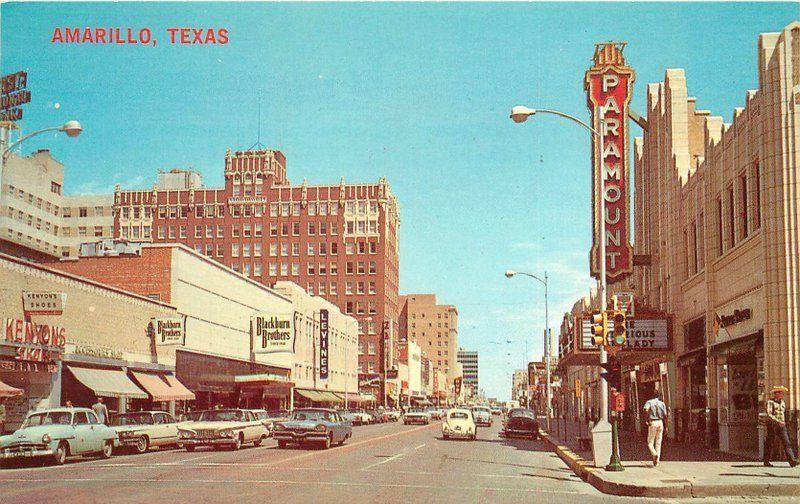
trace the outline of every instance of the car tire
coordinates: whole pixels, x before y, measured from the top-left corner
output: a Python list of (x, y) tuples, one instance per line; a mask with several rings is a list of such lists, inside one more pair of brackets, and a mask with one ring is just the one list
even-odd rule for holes
[(195, 447), (191, 445), (185, 445), (185, 450), (188, 452), (193, 452), (195, 451)]
[(61, 441), (57, 447), (54, 455), (53, 456), (53, 460), (56, 465), (63, 465), (65, 462), (69, 452), (68, 444), (64, 441)]
[(234, 443), (231, 447), (232, 451), (237, 451), (242, 448), (243, 440), (243, 436), (244, 435), (241, 434), (237, 435)]
[(101, 457), (104, 459), (110, 459), (113, 453), (113, 441), (109, 440), (107, 440), (104, 444), (102, 449), (101, 452)]
[(259, 447), (262, 443), (265, 437), (266, 436), (261, 436), (252, 442), (254, 447)]
[(328, 449), (331, 447), (332, 441), (332, 434), (329, 434), (326, 438), (322, 445), (322, 448), (327, 450)]
[(149, 448), (149, 438), (146, 436), (140, 436), (134, 448), (136, 453), (141, 454), (147, 452)]
[(281, 440), (279, 440), (277, 444), (277, 445), (279, 449), (283, 449), (286, 448), (287, 444), (287, 441)]
[(445, 440), (449, 440), (449, 435), (445, 433), (444, 435), (443, 433), (443, 439)]

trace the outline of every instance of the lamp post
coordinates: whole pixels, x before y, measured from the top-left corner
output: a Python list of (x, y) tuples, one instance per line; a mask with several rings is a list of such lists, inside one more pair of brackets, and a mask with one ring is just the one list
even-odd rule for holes
[[(546, 371), (546, 419), (548, 432), (550, 429), (550, 424), (552, 404), (551, 383), (551, 338), (549, 326), (548, 280), (547, 274), (545, 271), (543, 278), (536, 275), (524, 272), (519, 272), (512, 270), (507, 270), (504, 275), (510, 279), (517, 275), (522, 275), (527, 276), (539, 282), (544, 285), (545, 307), (545, 329), (544, 348)], [(527, 375), (527, 366), (525, 371)]]
[[(538, 113), (555, 115), (572, 121), (582, 126), (598, 139), (599, 149), (599, 158), (603, 163), (604, 141), (604, 135), (582, 120), (572, 115), (560, 111), (548, 109), (533, 109), (519, 105), (513, 107), (510, 116), (514, 122), (521, 123)], [(599, 197), (600, 203), (600, 211), (601, 221), (599, 225), (598, 236), (600, 243), (599, 251), (601, 257), (600, 261), (599, 298), (600, 309), (604, 311), (607, 307), (607, 284), (606, 271), (607, 267), (606, 244), (606, 207), (605, 196), (602, 192)], [(608, 384), (601, 375), (600, 379), (601, 387), (601, 419), (593, 430), (593, 436), (597, 433), (598, 439), (610, 432), (610, 426), (608, 422)], [(605, 132), (604, 108), (600, 106), (598, 115), (600, 130)], [(606, 364), (608, 359), (605, 346), (600, 345), (600, 364)], [(595, 461), (597, 464), (598, 452), (595, 448)], [(593, 441), (593, 446), (601, 444)], [(613, 452), (617, 446), (612, 446)]]
[(4, 165), (6, 160), (12, 149), (30, 138), (49, 131), (62, 131), (69, 137), (74, 138), (80, 135), (83, 130), (79, 122), (71, 119), (62, 125), (44, 128), (25, 135), (9, 145), (10, 135), (10, 130), (17, 125), (13, 123), (9, 122), (0, 123), (0, 182), (1, 184)]

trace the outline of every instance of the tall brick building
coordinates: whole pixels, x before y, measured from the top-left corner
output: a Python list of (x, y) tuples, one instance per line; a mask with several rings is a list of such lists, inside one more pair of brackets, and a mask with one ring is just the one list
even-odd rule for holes
[(159, 175), (159, 183), (150, 190), (126, 190), (116, 187), (114, 199), (114, 233), (116, 237), (134, 241), (161, 243), (176, 242), (182, 243), (264, 284), (271, 285), (280, 280), (296, 282), (310, 294), (325, 297), (359, 322), (359, 368), (363, 392), (375, 394), (380, 399), (386, 392), (382, 385), (385, 370), (394, 366), (394, 340), (398, 327), (398, 205), (385, 178), (371, 184), (345, 184), (344, 180), (335, 185), (291, 185), (287, 177), (285, 155), (278, 150), (265, 149), (231, 152), (225, 154), (224, 187), (206, 188), (197, 173), (177, 170)]
[(452, 305), (438, 305), (435, 294), (409, 294), (400, 296), (400, 326), (401, 338), (417, 343), (421, 349), (423, 355), (429, 359), (431, 367), (441, 370), (446, 376), (448, 392), (453, 384), (453, 380), (460, 374), (457, 358), (458, 346), (458, 309)]

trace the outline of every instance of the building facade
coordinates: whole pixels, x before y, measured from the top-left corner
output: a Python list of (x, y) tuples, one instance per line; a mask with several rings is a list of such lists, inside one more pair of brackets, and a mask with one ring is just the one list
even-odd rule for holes
[[(296, 400), (329, 403), (344, 402), (337, 393), (358, 395), (356, 371), (357, 353), (357, 320), (342, 314), (336, 306), (325, 300), (308, 295), (292, 282), (277, 282), (274, 288), (268, 287), (180, 244), (151, 244), (142, 246), (136, 253), (113, 256), (84, 257), (52, 263), (52, 267), (97, 280), (175, 306), (186, 335), (177, 348), (177, 375), (198, 397), (198, 406), (205, 407), (219, 404), (277, 408), (290, 406)], [(255, 345), (253, 322), (257, 316), (285, 321), (294, 333), (294, 352), (261, 353)], [(320, 310), (328, 310), (327, 376), (321, 373)]]
[(800, 23), (794, 22), (777, 33), (764, 33), (758, 38), (758, 88), (744, 93), (744, 106), (734, 110), (732, 124), (697, 107), (697, 100), (688, 95), (687, 79), (682, 70), (667, 70), (664, 81), (647, 86), (647, 130), (635, 143), (635, 190), (636, 254), (650, 257), (650, 264), (636, 269), (635, 280), (637, 300), (675, 316), (674, 356), (669, 366), (678, 437), (688, 439), (698, 438), (725, 451), (758, 454), (763, 436), (758, 422), (770, 387), (784, 384), (791, 390), (786, 396), (793, 429), (797, 430), (797, 411), (800, 406), (800, 266), (797, 260), (800, 243), (800, 188), (796, 182), (800, 161), (800, 110)]
[(420, 348), (422, 352), (430, 361), (432, 367), (442, 370), (446, 377), (448, 387), (452, 386), (455, 379), (461, 376), (458, 366), (458, 309), (452, 305), (438, 305), (435, 294), (408, 294), (400, 297), (400, 327), (401, 339), (416, 343)]
[(398, 205), (385, 178), (371, 184), (309, 185), (291, 185), (287, 177), (286, 158), (279, 150), (227, 151), (224, 165), (225, 185), (219, 188), (205, 188), (197, 176), (178, 171), (160, 175), (159, 180), (165, 186), (155, 185), (150, 191), (116, 189), (114, 205), (115, 236), (127, 240), (160, 243), (179, 242), (264, 285), (273, 285), (279, 281), (293, 281), (312, 295), (323, 297), (357, 319), (360, 345), (359, 368), (363, 392), (385, 397), (384, 373), (395, 364), (395, 343), (398, 326)]
[(459, 348), (457, 355), (457, 361), (462, 364), (463, 376), (463, 383), (466, 390), (466, 394), (468, 398), (472, 398), (477, 397), (479, 390), (479, 376), (478, 351), (472, 351), (461, 348)]
[[(175, 400), (193, 400), (194, 396), (175, 381), (176, 346), (160, 344), (147, 331), (153, 320), (177, 317), (177, 309), (168, 303), (132, 293), (113, 286), (0, 253), (0, 315), (3, 321), (3, 333), (0, 337), (0, 381), (22, 391), (20, 395), (6, 400), (6, 429), (14, 429), (20, 425), (29, 411), (62, 405), (69, 399), (76, 406), (91, 406), (97, 396), (104, 396), (111, 412), (123, 412), (131, 406), (174, 410)], [(164, 379), (177, 392), (169, 398), (147, 388), (148, 379)]]
[(41, 261), (59, 257), (75, 257), (81, 243), (113, 236), (113, 196), (102, 196), (64, 195), (64, 166), (46, 150), (39, 150), (23, 158), (12, 152), (5, 160), (0, 178), (0, 252), (32, 260)]

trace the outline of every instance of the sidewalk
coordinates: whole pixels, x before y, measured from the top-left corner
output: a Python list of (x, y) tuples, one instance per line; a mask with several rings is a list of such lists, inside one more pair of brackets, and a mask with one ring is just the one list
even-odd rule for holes
[[(654, 468), (644, 440), (630, 432), (622, 432), (620, 438), (620, 453), (625, 472), (609, 472), (593, 466), (592, 452), (578, 448), (577, 438), (578, 430), (576, 422), (567, 422), (567, 433), (565, 437), (563, 420), (559, 433), (554, 419), (551, 426), (552, 434), (544, 433), (543, 438), (553, 446), (559, 456), (576, 474), (602, 492), (613, 495), (651, 497), (772, 496), (800, 496), (800, 467), (790, 468), (785, 461), (773, 461), (774, 467), (764, 467), (761, 462), (682, 443), (672, 442), (665, 438), (662, 448), (662, 461)], [(581, 436), (587, 436), (587, 428), (582, 426)]]

